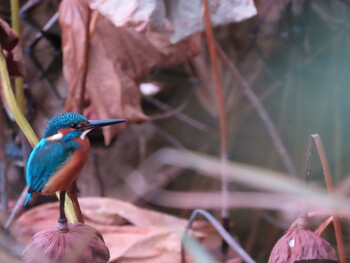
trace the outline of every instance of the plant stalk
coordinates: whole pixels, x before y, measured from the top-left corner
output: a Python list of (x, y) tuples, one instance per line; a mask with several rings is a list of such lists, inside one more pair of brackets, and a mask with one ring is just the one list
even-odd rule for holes
[(212, 70), (214, 79), (215, 87), (215, 92), (217, 104), (218, 113), (219, 117), (220, 133), (220, 149), (221, 171), (220, 169), (221, 177), (222, 203), (221, 215), (224, 222), (226, 222), (229, 217), (228, 206), (228, 180), (225, 169), (228, 160), (227, 147), (227, 122), (225, 110), (225, 105), (223, 95), (223, 90), (221, 80), (221, 75), (219, 67), (215, 45), (215, 41), (213, 33), (211, 26), (211, 21), (209, 9), (209, 5), (208, 0), (203, 0), (204, 9), (205, 31), (207, 39), (210, 57), (211, 65)]
[[(328, 162), (326, 155), (321, 138), (318, 134), (313, 134), (311, 136), (316, 146), (320, 159), (323, 170), (325, 180), (327, 188), (327, 190), (330, 196), (333, 195), (334, 189), (333, 182)], [(333, 221), (338, 251), (340, 263), (346, 263), (346, 257), (344, 248), (344, 244), (342, 231), (339, 216), (335, 215), (333, 217)]]
[[(11, 5), (11, 24), (14, 31), (18, 34), (19, 38), (20, 38), (21, 29), (19, 13), (19, 0), (12, 0), (10, 1)], [(21, 110), (24, 112), (25, 106), (24, 91), (23, 87), (24, 81), (23, 77), (15, 77), (15, 91), (17, 102)]]

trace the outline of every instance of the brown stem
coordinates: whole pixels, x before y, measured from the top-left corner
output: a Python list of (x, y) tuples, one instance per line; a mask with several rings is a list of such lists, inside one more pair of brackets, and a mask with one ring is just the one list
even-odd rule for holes
[(322, 234), (328, 226), (330, 224), (333, 222), (334, 218), (333, 216), (329, 216), (326, 220), (324, 220), (314, 232), (319, 236), (323, 235)]
[(76, 181), (74, 181), (68, 190), (68, 194), (72, 201), (75, 214), (77, 218), (77, 221), (81, 223), (84, 223), (84, 220), (82, 212), (78, 201), (77, 194), (77, 188)]
[(222, 165), (221, 173), (222, 185), (222, 209), (221, 213), (223, 218), (227, 218), (229, 216), (227, 207), (228, 183), (227, 177), (224, 169), (227, 162), (227, 123), (225, 110), (225, 106), (223, 96), (223, 92), (221, 80), (221, 75), (219, 67), (215, 45), (215, 41), (213, 33), (211, 26), (211, 21), (209, 9), (209, 5), (208, 0), (203, 0), (204, 9), (205, 29), (208, 45), (211, 63), (211, 66), (214, 78), (215, 86), (215, 90), (218, 112), (219, 116), (220, 132), (220, 157)]
[[(311, 135), (311, 136), (315, 143), (320, 159), (323, 170), (325, 180), (327, 188), (329, 195), (333, 195), (334, 191), (333, 181), (332, 179), (330, 170), (328, 162), (326, 155), (320, 136), (316, 134)], [(340, 261), (340, 263), (345, 263), (346, 261), (344, 246), (343, 236), (340, 221), (338, 216), (334, 215), (333, 217), (333, 221), (338, 250), (339, 257)]]

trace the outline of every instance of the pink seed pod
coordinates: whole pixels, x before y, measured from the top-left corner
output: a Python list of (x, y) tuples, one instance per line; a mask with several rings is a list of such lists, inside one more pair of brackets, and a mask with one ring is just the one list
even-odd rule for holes
[(109, 251), (104, 242), (102, 235), (97, 230), (90, 226), (80, 223), (74, 223), (67, 228), (57, 227), (53, 227), (36, 233), (27, 244), (23, 253), (23, 262), (27, 263), (48, 262), (56, 263), (61, 262), (88, 263), (104, 263), (108, 262), (110, 256)]
[(332, 246), (325, 240), (320, 237), (310, 230), (306, 229), (306, 217), (299, 217), (297, 226), (295, 229), (289, 230), (279, 239), (272, 250), (268, 263), (296, 263), (309, 262), (320, 263), (318, 262), (329, 263), (338, 262), (338, 258), (336, 253)]

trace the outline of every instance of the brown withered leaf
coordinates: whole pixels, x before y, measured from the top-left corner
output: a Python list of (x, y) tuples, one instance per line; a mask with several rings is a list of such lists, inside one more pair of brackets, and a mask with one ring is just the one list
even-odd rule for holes
[(0, 43), (2, 48), (3, 48), (6, 59), (9, 72), (10, 76), (23, 76), (22, 55), (22, 51), (19, 42), (18, 34), (15, 32), (7, 22), (0, 18)]
[[(110, 262), (180, 262), (180, 242), (183, 231), (186, 224), (186, 220), (162, 213), (139, 208), (132, 204), (118, 200), (109, 198), (104, 198), (93, 197), (79, 199), (80, 203), (85, 219), (85, 223), (97, 229), (103, 236), (105, 242), (110, 251)], [(50, 227), (56, 224), (58, 213), (58, 203), (51, 203), (36, 207), (26, 212), (19, 217), (14, 224), (11, 230), (13, 233), (21, 242), (26, 243), (37, 232)], [(196, 229), (194, 234), (199, 237), (203, 237), (208, 234)]]
[(17, 33), (15, 32), (7, 22), (0, 18), (0, 41), (2, 48), (8, 51), (12, 50), (18, 43), (19, 41)]
[[(84, 112), (100, 118), (125, 118), (132, 122), (139, 122), (147, 119), (140, 106), (140, 94), (139, 87), (140, 81), (144, 78), (153, 70), (171, 66), (182, 62), (198, 54), (200, 50), (199, 39), (198, 35), (186, 39), (176, 44), (170, 44), (169, 35), (157, 32), (148, 31), (142, 33), (129, 26), (116, 28), (110, 20), (99, 14), (93, 24), (94, 28), (90, 34), (87, 74), (85, 90)], [(82, 82), (85, 59), (84, 46), (88, 38), (87, 32), (90, 24), (91, 12), (87, 0), (63, 0), (60, 6), (60, 15), (59, 20), (62, 31), (63, 57), (64, 63), (64, 75), (68, 85), (70, 94), (75, 99), (71, 100), (72, 108), (68, 107), (64, 110), (77, 110), (81, 92), (75, 87), (80, 87)], [(106, 145), (112, 138), (122, 126), (110, 126), (103, 129)], [(118, 15), (118, 10), (115, 10), (115, 15)]]
[[(91, 6), (112, 21), (115, 26), (122, 27), (129, 25), (136, 29), (138, 32), (150, 30), (160, 32), (168, 32), (172, 43), (176, 43), (198, 32), (203, 31), (204, 27), (203, 12), (204, 14), (203, 2), (200, 0), (191, 0), (193, 1), (183, 0), (172, 1), (164, 0), (146, 0), (148, 1), (131, 0), (127, 1), (113, 0), (106, 1), (102, 0), (89, 0)], [(247, 19), (253, 16), (257, 13), (253, 0), (209, 0), (211, 20), (212, 25), (215, 26), (237, 22)]]

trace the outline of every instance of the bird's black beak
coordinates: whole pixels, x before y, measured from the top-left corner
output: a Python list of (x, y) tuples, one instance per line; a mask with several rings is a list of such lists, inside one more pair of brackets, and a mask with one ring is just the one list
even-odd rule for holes
[(108, 126), (117, 124), (127, 122), (127, 120), (125, 119), (107, 119), (105, 120), (89, 120), (87, 125), (86, 125), (81, 128), (81, 130), (86, 131), (84, 130), (89, 130), (100, 127)]

